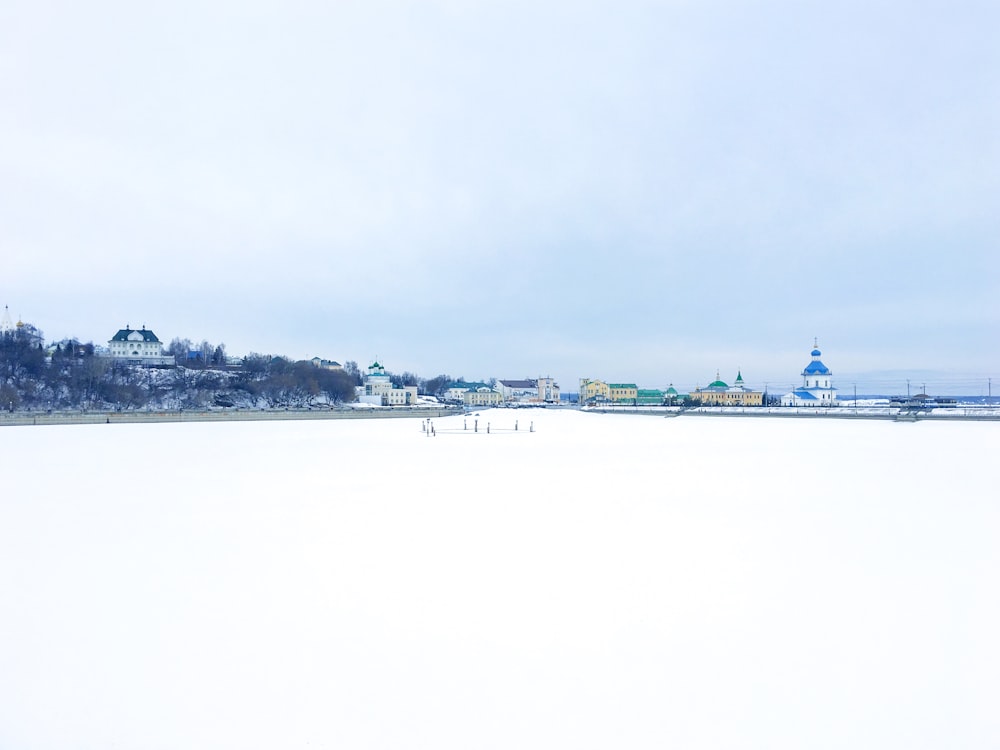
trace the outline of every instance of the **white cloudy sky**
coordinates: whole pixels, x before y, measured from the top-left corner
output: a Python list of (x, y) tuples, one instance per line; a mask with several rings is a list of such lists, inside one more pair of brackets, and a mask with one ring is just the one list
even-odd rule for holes
[(10, 0), (0, 10), (0, 302), (53, 337), (101, 341), (126, 324), (150, 326), (165, 342), (176, 336), (225, 342), (232, 354), (253, 351), (366, 362), (377, 355), (391, 370), (481, 378), (551, 374), (573, 389), (579, 376), (692, 386), (741, 369), (749, 382), (793, 382), (816, 335), (835, 374), (980, 378), (999, 373), (997, 238), (1000, 234), (1000, 7), (992, 2), (492, 2), (268, 2), (80, 3)]

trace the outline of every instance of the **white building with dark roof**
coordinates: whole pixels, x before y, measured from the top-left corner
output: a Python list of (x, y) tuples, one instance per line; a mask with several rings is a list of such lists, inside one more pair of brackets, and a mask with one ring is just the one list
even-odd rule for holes
[(802, 372), (803, 385), (782, 397), (782, 406), (811, 407), (835, 406), (837, 404), (836, 389), (832, 385), (832, 372), (819, 358), (823, 355), (814, 342), (814, 348), (811, 352), (811, 360)]
[(343, 370), (343, 366), (338, 362), (317, 357), (313, 357), (310, 361), (317, 368), (335, 371)]
[(173, 356), (164, 356), (162, 344), (153, 332), (143, 326), (140, 330), (132, 329), (127, 325), (125, 329), (120, 330), (108, 341), (108, 355), (115, 360), (129, 364), (149, 366), (170, 366), (176, 364)]

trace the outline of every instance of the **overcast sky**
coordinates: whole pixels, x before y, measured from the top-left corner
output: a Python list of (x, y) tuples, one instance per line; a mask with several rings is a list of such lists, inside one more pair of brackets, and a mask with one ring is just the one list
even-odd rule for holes
[(176, 336), (225, 344), (230, 354), (257, 352), (369, 362), (377, 356), (390, 370), (486, 379), (552, 375), (571, 391), (581, 377), (691, 387), (741, 372), (750, 385), (795, 383), (816, 337), (841, 389), (853, 378), (968, 380), (974, 390), (1000, 374), (998, 238), (1000, 233), (1000, 4), (983, 2), (544, 2), (49, 2), (9, 0), (0, 9), (0, 303), (54, 340), (68, 336), (103, 343), (125, 324), (150, 327), (165, 343)]

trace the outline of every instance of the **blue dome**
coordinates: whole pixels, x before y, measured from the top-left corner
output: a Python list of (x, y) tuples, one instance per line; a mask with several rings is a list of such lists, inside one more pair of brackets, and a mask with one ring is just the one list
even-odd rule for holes
[(816, 357), (817, 357), (821, 356), (821, 352), (818, 348), (814, 348), (811, 353), (811, 356)]

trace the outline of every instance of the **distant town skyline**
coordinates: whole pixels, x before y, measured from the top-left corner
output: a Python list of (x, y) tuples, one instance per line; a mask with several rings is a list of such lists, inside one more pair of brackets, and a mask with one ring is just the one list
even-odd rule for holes
[[(834, 372), (834, 386), (841, 391), (841, 397), (846, 398), (855, 394), (893, 394), (906, 395), (929, 392), (939, 395), (993, 396), (993, 382), (1000, 380), (989, 375), (920, 369), (870, 372), (847, 372), (838, 380)], [(705, 386), (710, 380), (719, 379), (731, 384), (744, 370), (738, 367), (731, 375), (717, 367), (714, 378), (689, 382), (668, 377), (653, 381), (642, 381), (627, 375), (617, 378), (588, 374), (563, 379), (555, 378), (563, 393), (575, 393), (580, 379), (593, 377), (600, 380), (633, 383), (640, 387), (665, 388), (670, 384), (686, 392)], [(798, 371), (787, 382), (780, 377), (768, 378), (749, 378), (748, 382), (774, 395), (788, 391), (800, 384)], [(384, 367), (386, 358), (377, 356), (366, 359), (348, 356), (328, 358), (343, 364), (354, 361), (362, 373), (374, 362), (379, 361)], [(226, 353), (232, 357), (243, 357), (252, 352), (308, 360), (321, 355), (295, 356), (281, 350), (262, 352), (257, 349), (236, 352), (226, 345)], [(387, 367), (389, 371), (398, 374), (410, 372), (429, 380), (444, 372), (440, 371)], [(511, 378), (510, 373), (489, 372), (478, 377), (464, 377), (469, 381)], [(195, 347), (203, 341), (185, 336), (172, 336), (165, 339), (150, 326), (149, 329), (166, 347), (174, 338), (189, 339)], [(108, 340), (83, 336), (74, 336), (82, 343), (90, 343), (107, 350)], [(5, 307), (0, 331), (14, 319)], [(38, 326), (46, 338), (46, 342), (50, 345), (66, 337), (51, 338)], [(465, 375), (448, 372), (454, 379), (461, 380)], [(621, 368), (615, 365), (605, 369), (621, 373)], [(475, 364), (460, 371), (475, 372)], [(526, 372), (523, 377), (547, 377)], [(18, 322), (36, 324), (19, 316)], [(146, 329), (146, 325), (134, 326), (126, 323), (134, 329)], [(225, 342), (209, 341), (214, 347)], [(813, 346), (819, 346), (817, 337)], [(803, 368), (809, 361), (804, 360)]]
[(356, 4), (178, 3), (156, 8), (116, 2), (44, 4), (11, 0), (0, 29), (0, 301), (52, 339), (75, 336), (101, 343), (126, 324), (149, 327), (167, 342), (175, 337), (224, 343), (230, 352), (355, 360), (363, 367), (378, 356), (391, 371), (469, 378), (551, 376), (571, 390), (581, 376), (689, 389), (741, 372), (754, 385), (794, 386), (816, 336), (837, 388), (905, 392), (906, 380), (946, 393), (977, 393), (999, 372), (1000, 102), (1000, 7), (994, 4), (812, 3), (665, 2), (456, 4), (451, 2)]

